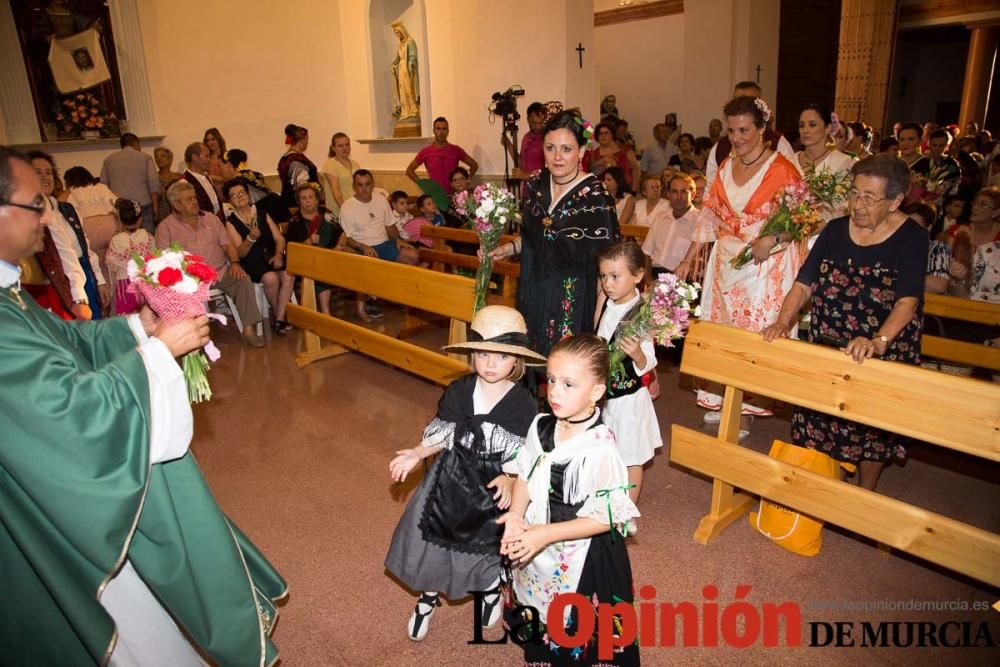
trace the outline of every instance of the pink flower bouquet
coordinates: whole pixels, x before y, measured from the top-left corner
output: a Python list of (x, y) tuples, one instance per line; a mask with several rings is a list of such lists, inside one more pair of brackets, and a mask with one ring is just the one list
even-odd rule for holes
[(481, 184), (474, 191), (468, 208), (473, 225), (479, 239), (483, 257), (476, 273), (476, 300), (474, 310), (476, 312), (486, 305), (486, 297), (492, 273), (493, 260), (488, 254), (496, 248), (508, 222), (512, 220), (516, 213), (516, 200), (511, 192), (494, 184)]
[[(216, 271), (204, 262), (203, 258), (185, 251), (174, 244), (169, 250), (155, 249), (144, 257), (136, 255), (127, 263), (127, 270), (132, 288), (142, 297), (165, 323), (169, 324), (189, 318), (206, 314), (206, 304), (209, 298), (209, 288), (217, 277)], [(212, 394), (207, 378), (209, 359), (216, 361), (221, 354), (211, 341), (205, 347), (204, 353), (200, 350), (188, 353), (183, 359), (183, 368), (190, 402), (197, 403), (210, 399)]]
[(621, 327), (611, 343), (609, 356), (611, 377), (623, 377), (625, 373), (624, 365), (627, 355), (621, 347), (620, 339), (628, 337), (644, 337), (651, 334), (655, 343), (667, 347), (673, 347), (673, 341), (682, 338), (687, 330), (692, 316), (700, 317), (700, 308), (692, 305), (698, 297), (700, 285), (678, 280), (674, 274), (665, 273), (660, 275), (650, 288), (646, 292), (642, 303), (635, 315)]

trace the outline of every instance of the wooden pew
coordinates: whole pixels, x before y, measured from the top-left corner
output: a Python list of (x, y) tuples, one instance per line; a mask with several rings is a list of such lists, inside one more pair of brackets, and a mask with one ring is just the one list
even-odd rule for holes
[[(931, 335), (923, 335), (920, 347), (924, 356), (988, 369), (1000, 372), (1000, 349), (972, 343)], [(928, 316), (941, 317), (992, 326), (1000, 326), (1000, 305), (971, 299), (927, 293), (925, 297), (924, 313)]]
[[(431, 249), (421, 248), (419, 252), (421, 262), (430, 262), (432, 270), (443, 271), (448, 267), (455, 267), (475, 271), (479, 266), (478, 258), (472, 255), (449, 251), (448, 242), (478, 245), (478, 236), (471, 230), (450, 228), (430, 225), (422, 225), (420, 234), (432, 240), (433, 245)], [(517, 281), (520, 275), (520, 262), (503, 260), (494, 262), (492, 274), (503, 276), (501, 292), (498, 298), (488, 298), (489, 303), (515, 307), (516, 301)], [(499, 242), (501, 244), (510, 242), (518, 237), (511, 235), (502, 235)]]
[(650, 227), (643, 225), (630, 224), (628, 225), (621, 225), (621, 231), (622, 237), (626, 239), (630, 238), (635, 240), (640, 246), (644, 241)]
[[(372, 258), (290, 242), (288, 246), (287, 271), (302, 277), (301, 305), (289, 304), (287, 321), (305, 331), (305, 350), (296, 357), (296, 365), (301, 369), (315, 361), (355, 350), (443, 385), (468, 372), (468, 364), (462, 355), (443, 354), (320, 312), (316, 308), (315, 282), (321, 282), (435, 314), (450, 319), (449, 344), (467, 341), (467, 323), (471, 320), (474, 303), (474, 280), (465, 277), (441, 273)], [(321, 338), (335, 343), (323, 348)]]
[(738, 445), (739, 423), (743, 393), (747, 391), (902, 434), (990, 461), (1000, 461), (1000, 385), (944, 374), (904, 364), (870, 359), (860, 366), (838, 350), (785, 339), (766, 344), (758, 334), (704, 321), (692, 325), (685, 344), (680, 372), (726, 385), (719, 435), (715, 438), (684, 426), (672, 425), (670, 461), (713, 478), (711, 507), (694, 534), (694, 539), (705, 545), (755, 504), (755, 494), (994, 586), (1000, 585), (1000, 536), (924, 509), (780, 462)]

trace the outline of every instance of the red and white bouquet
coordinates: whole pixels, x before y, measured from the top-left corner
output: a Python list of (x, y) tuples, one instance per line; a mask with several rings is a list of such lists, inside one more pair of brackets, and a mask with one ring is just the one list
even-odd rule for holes
[(613, 339), (609, 349), (610, 377), (612, 382), (625, 376), (624, 362), (628, 356), (621, 347), (621, 339), (628, 337), (644, 337), (650, 334), (656, 344), (673, 348), (673, 341), (682, 338), (688, 329), (691, 317), (700, 317), (701, 313), (700, 306), (693, 306), (699, 295), (700, 285), (681, 281), (673, 273), (662, 273), (646, 292), (642, 303), (635, 314), (626, 322), (622, 324)]
[(486, 297), (492, 273), (493, 260), (489, 253), (496, 248), (507, 225), (516, 215), (516, 200), (513, 193), (495, 184), (490, 183), (477, 186), (467, 207), (473, 228), (479, 239), (482, 252), (482, 259), (476, 274), (476, 298), (474, 313), (486, 305)]
[[(175, 244), (167, 250), (155, 249), (145, 256), (134, 255), (126, 266), (131, 286), (165, 323), (169, 324), (193, 317), (206, 314), (210, 287), (217, 277), (216, 271), (201, 257), (185, 251)], [(188, 353), (183, 359), (183, 368), (190, 402), (197, 403), (210, 399), (212, 394), (207, 378), (210, 358), (214, 363), (221, 355), (211, 340), (203, 350)]]

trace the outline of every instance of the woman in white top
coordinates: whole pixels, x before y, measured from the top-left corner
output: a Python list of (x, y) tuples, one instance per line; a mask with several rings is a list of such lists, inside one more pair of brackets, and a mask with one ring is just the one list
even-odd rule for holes
[(634, 224), (650, 227), (654, 225), (660, 220), (669, 217), (670, 211), (670, 205), (668, 201), (661, 198), (661, 184), (658, 174), (649, 174), (642, 181), (642, 192), (643, 198), (634, 205), (635, 213)]
[(614, 198), (619, 225), (634, 224), (635, 220), (635, 201), (631, 194), (625, 189), (625, 176), (623, 170), (618, 167), (610, 167), (603, 173), (602, 180), (608, 193)]
[[(855, 162), (853, 158), (837, 149), (831, 136), (838, 128), (843, 126), (836, 117), (826, 107), (813, 103), (801, 112), (799, 122), (799, 136), (804, 149), (796, 153), (793, 162), (803, 178), (808, 170), (838, 172), (849, 172)], [(828, 221), (847, 214), (846, 200), (839, 208), (832, 209), (824, 205), (822, 209), (823, 225), (816, 230), (816, 235)]]
[(65, 183), (69, 192), (66, 201), (75, 208), (80, 217), (82, 225), (91, 249), (98, 258), (103, 277), (108, 281), (108, 270), (105, 259), (110, 241), (122, 228), (117, 216), (116, 203), (119, 198), (104, 184), (100, 182), (84, 167), (72, 167), (65, 172)]
[(326, 201), (328, 209), (335, 215), (339, 215), (339, 209), (343, 202), (354, 194), (353, 181), (353, 174), (360, 168), (360, 164), (351, 158), (351, 142), (349, 136), (342, 132), (338, 132), (333, 135), (328, 154), (329, 158), (324, 164), (321, 171), (325, 176), (329, 187), (328, 195)]

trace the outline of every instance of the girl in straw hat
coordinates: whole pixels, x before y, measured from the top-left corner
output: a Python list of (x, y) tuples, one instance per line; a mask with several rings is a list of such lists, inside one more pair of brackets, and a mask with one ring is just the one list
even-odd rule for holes
[(488, 591), (480, 598), (482, 626), (492, 627), (503, 614), (500, 590), (501, 555), (499, 551), (502, 528), (495, 520), (510, 506), (514, 478), (501, 470), (504, 462), (510, 461), (524, 443), (528, 428), (536, 413), (536, 404), (529, 391), (519, 382), (527, 365), (544, 365), (545, 358), (528, 349), (525, 320), (515, 309), (491, 305), (480, 310), (471, 323), (470, 340), (444, 349), (471, 353), (473, 372), (451, 383), (439, 402), (437, 414), (426, 427), (418, 447), (400, 450), (388, 466), (393, 479), (401, 483), (422, 459), (441, 451), (409, 502), (395, 530), (385, 564), (388, 571), (413, 590), (422, 591), (408, 625), (408, 636), (416, 642), (424, 639), (441, 594), (453, 600), (468, 596), (472, 591)]

